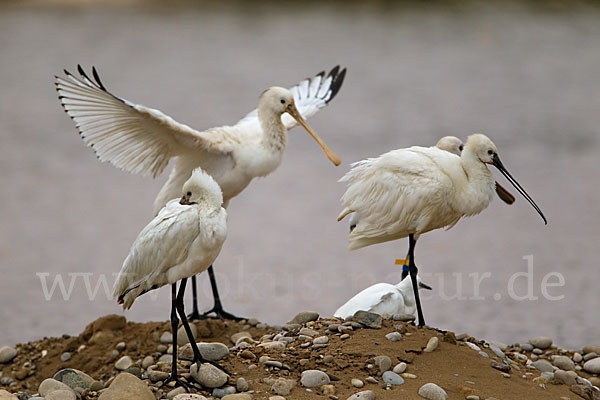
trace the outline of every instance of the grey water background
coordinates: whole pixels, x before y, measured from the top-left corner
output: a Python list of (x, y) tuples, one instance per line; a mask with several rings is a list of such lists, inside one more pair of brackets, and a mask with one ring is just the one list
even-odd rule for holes
[[(397, 282), (401, 273), (393, 259), (405, 257), (407, 241), (403, 240), (347, 252), (347, 224), (336, 222), (343, 185), (336, 182), (353, 161), (410, 145), (433, 145), (440, 136), (485, 132), (495, 141), (504, 164), (539, 204), (550, 221), (547, 227), (521, 196), (512, 207), (495, 199), (481, 215), (461, 221), (454, 229), (425, 234), (417, 245), (416, 256), (425, 280), (436, 288), (422, 302), (429, 325), (510, 343), (545, 334), (570, 349), (600, 342), (600, 276), (598, 266), (600, 230), (598, 156), (600, 149), (600, 9), (584, 3), (552, 2), (529, 6), (518, 3), (444, 3), (434, 6), (393, 5), (381, 3), (245, 3), (163, 6), (133, 2), (86, 5), (62, 2), (0, 3), (0, 346), (64, 333), (77, 334), (97, 316), (122, 312), (100, 285), (95, 297), (87, 295), (104, 278), (110, 287), (135, 237), (152, 216), (152, 202), (167, 174), (155, 180), (127, 174), (97, 160), (92, 150), (86, 147), (60, 106), (51, 80), (65, 68), (97, 66), (106, 86), (119, 96), (158, 109), (197, 129), (232, 123), (256, 106), (259, 94), (271, 85), (291, 86), (303, 78), (341, 63), (349, 72), (338, 97), (309, 123), (344, 160), (336, 169), (301, 128), (289, 132), (289, 144), (281, 167), (265, 179), (256, 179), (229, 207), (229, 235), (215, 269), (227, 310), (279, 325), (301, 310), (314, 310), (328, 316), (352, 295), (375, 282)], [(125, 317), (138, 321), (168, 319), (169, 289), (139, 298)], [(527, 255), (533, 255), (532, 301), (510, 297), (510, 279), (517, 273), (527, 271)], [(48, 301), (44, 295), (42, 280), (50, 286), (58, 275), (72, 292), (66, 301), (57, 288)], [(540, 290), (545, 276), (555, 271), (564, 277), (564, 286), (548, 288), (547, 295), (563, 297), (552, 301)], [(208, 308), (212, 300), (205, 275), (201, 278), (201, 307)], [(530, 287), (523, 276), (514, 280), (514, 291), (522, 297)], [(470, 274), (487, 275), (477, 290)], [(500, 182), (511, 188), (499, 173), (493, 172)]]

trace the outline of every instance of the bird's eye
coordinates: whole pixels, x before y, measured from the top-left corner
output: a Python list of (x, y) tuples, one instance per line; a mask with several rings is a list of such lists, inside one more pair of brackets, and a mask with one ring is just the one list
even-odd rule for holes
[(187, 194), (187, 196), (191, 196), (192, 194), (192, 193), (188, 191)]
[(463, 151), (464, 146), (461, 144), (459, 147), (459, 151)]
[(488, 150), (488, 154), (491, 155), (493, 154), (493, 150), (489, 149), (491, 150)]
[(279, 101), (283, 104), (284, 104), (287, 102), (283, 99), (282, 99)]

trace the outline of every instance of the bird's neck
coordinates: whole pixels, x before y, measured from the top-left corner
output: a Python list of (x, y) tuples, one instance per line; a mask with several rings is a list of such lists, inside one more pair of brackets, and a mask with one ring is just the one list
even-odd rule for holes
[(401, 293), (405, 303), (405, 305), (410, 306), (415, 304), (414, 292), (412, 286), (412, 281), (409, 274), (408, 276), (396, 285), (396, 286)]
[(287, 144), (287, 130), (281, 119), (281, 115), (272, 111), (262, 109), (259, 106), (258, 115), (263, 133), (262, 143), (269, 148), (281, 152), (284, 150)]
[(463, 151), (461, 159), (466, 178), (466, 184), (462, 186), (458, 194), (460, 198), (457, 206), (465, 216), (469, 216), (477, 214), (487, 207), (493, 198), (494, 186), (494, 182), (492, 178), (491, 173), (486, 165), (473, 153)]

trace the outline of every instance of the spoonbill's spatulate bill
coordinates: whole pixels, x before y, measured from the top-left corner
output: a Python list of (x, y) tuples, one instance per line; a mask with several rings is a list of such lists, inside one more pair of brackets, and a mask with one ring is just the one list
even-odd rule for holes
[[(335, 311), (334, 316), (344, 319), (352, 316), (358, 311), (364, 311), (373, 312), (381, 315), (386, 313), (392, 315), (397, 314), (414, 315), (416, 311), (416, 304), (411, 281), (409, 278), (405, 278), (396, 285), (385, 283), (377, 283), (363, 290), (354, 296)], [(433, 288), (422, 282), (419, 276), (417, 276), (418, 288), (431, 290)]]
[[(171, 200), (141, 232), (133, 244), (114, 285), (113, 295), (124, 309), (129, 309), (137, 297), (151, 290), (170, 284), (172, 288), (171, 324), (173, 333), (173, 350), (172, 373), (167, 382), (173, 381), (188, 388), (177, 376), (177, 338), (178, 314), (186, 331), (194, 353), (194, 362), (209, 362), (202, 357), (197, 347), (184, 312), (183, 299), (187, 278), (202, 272), (210, 266), (219, 254), (227, 233), (226, 212), (222, 205), (223, 201), (221, 189), (211, 176), (197, 168), (183, 186), (182, 198)], [(178, 294), (176, 288), (176, 281), (181, 281)]]
[[(335, 166), (340, 164), (340, 159), (307, 125), (306, 120), (328, 104), (336, 95), (342, 86), (346, 71), (336, 66), (327, 74), (321, 72), (312, 78), (306, 79), (288, 90), (280, 87), (268, 88), (260, 97), (258, 108), (249, 113), (234, 125), (214, 128), (203, 131), (197, 131), (174, 120), (160, 111), (136, 104), (109, 93), (101, 81), (96, 69), (92, 69), (93, 80), (78, 65), (79, 78), (65, 70), (66, 78), (56, 77), (55, 81), (60, 101), (68, 115), (74, 120), (84, 142), (94, 150), (101, 161), (107, 161), (119, 168), (136, 174), (157, 176), (161, 174), (170, 159), (175, 157), (175, 165), (154, 203), (156, 213), (170, 200), (178, 196), (184, 183), (190, 176), (193, 168), (200, 167), (213, 177), (222, 188), (226, 209), (230, 199), (236, 196), (256, 177), (268, 175), (280, 165), (287, 142), (287, 131), (298, 123), (312, 135)], [(213, 309), (206, 313), (214, 312), (221, 318), (237, 318), (223, 310), (211, 266), (209, 272), (215, 303)], [(196, 280), (192, 277), (194, 296), (194, 311), (191, 316), (198, 319)]]
[(353, 163), (351, 169), (340, 181), (349, 184), (341, 200), (344, 208), (339, 218), (356, 211), (360, 216), (355, 227), (349, 234), (350, 250), (409, 236), (409, 269), (416, 301), (420, 327), (425, 325), (417, 289), (417, 268), (414, 261), (414, 250), (417, 239), (422, 234), (436, 229), (453, 227), (461, 218), (478, 214), (486, 208), (492, 199), (495, 185), (487, 165), (493, 164), (531, 204), (547, 224), (546, 218), (533, 200), (508, 172), (500, 160), (496, 146), (489, 138), (479, 133), (469, 136), (460, 157), (436, 147), (413, 147), (391, 151), (376, 158), (372, 158)]

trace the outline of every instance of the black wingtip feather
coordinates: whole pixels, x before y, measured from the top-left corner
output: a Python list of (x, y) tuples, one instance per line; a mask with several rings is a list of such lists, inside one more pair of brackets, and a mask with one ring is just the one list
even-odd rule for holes
[(77, 66), (77, 69), (80, 75), (83, 75), (81, 76), (86, 77), (85, 71), (83, 69), (79, 63)]
[(340, 89), (343, 83), (345, 76), (346, 72), (346, 68), (343, 68), (338, 74), (337, 72), (339, 69), (339, 65), (334, 68), (336, 70), (336, 74), (332, 76), (332, 82), (330, 87), (331, 89), (331, 94), (328, 100), (326, 100), (326, 104), (327, 104), (336, 96)]
[(100, 78), (95, 67), (93, 65), (92, 68), (92, 73), (94, 78), (102, 90), (107, 91), (100, 79)]

